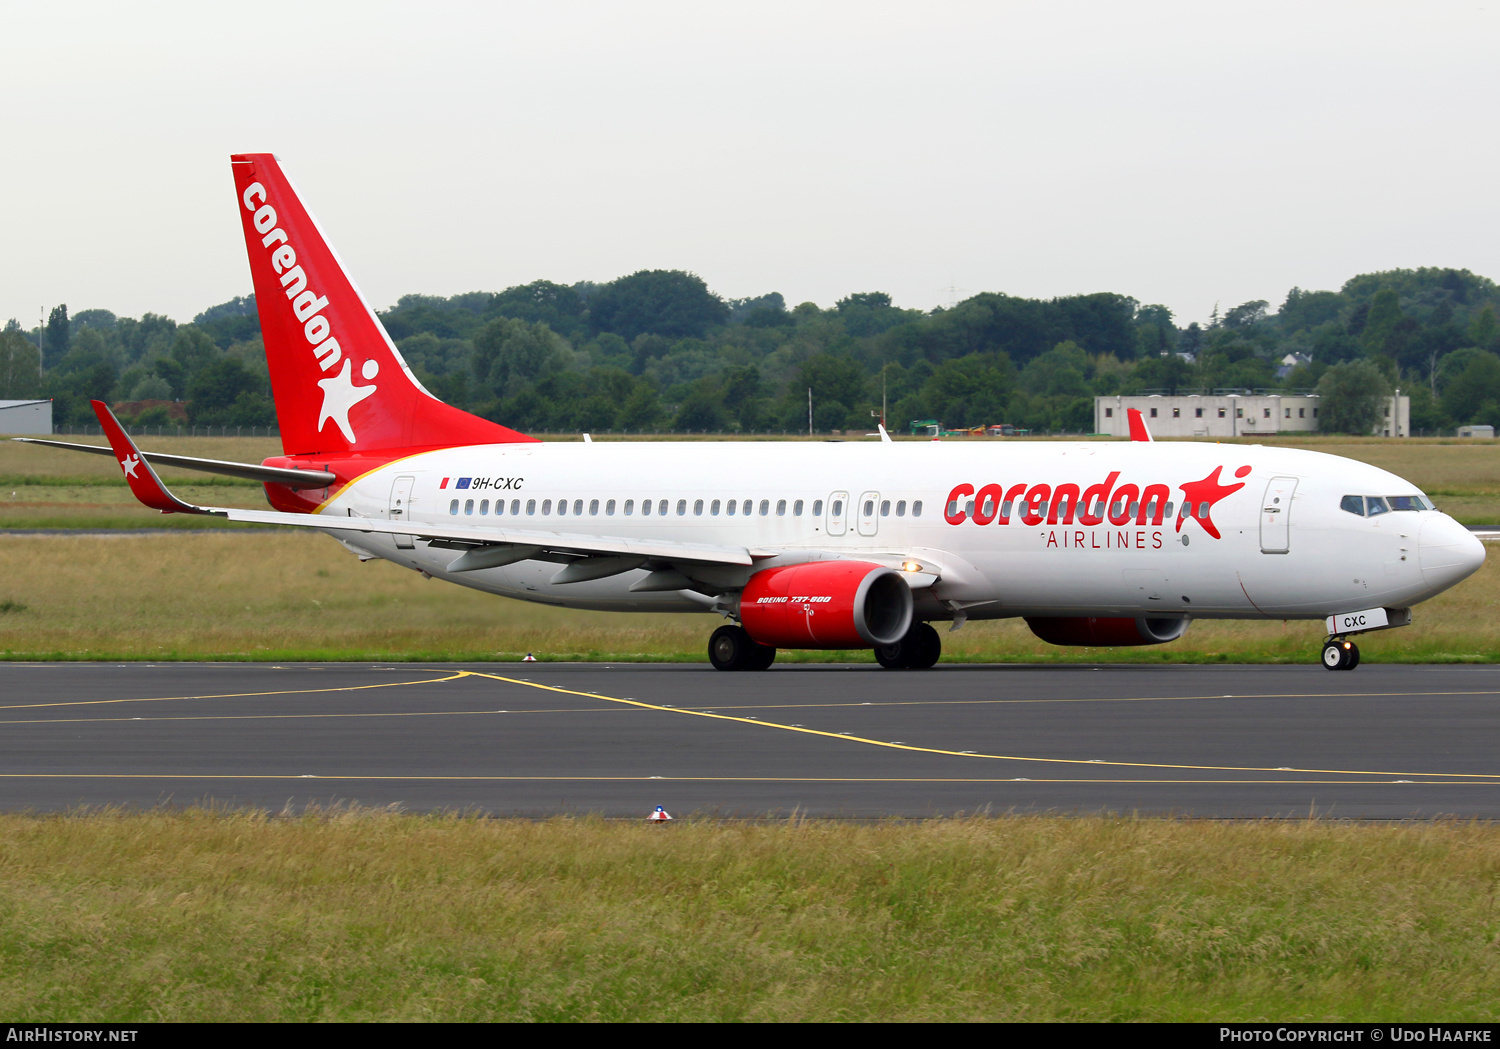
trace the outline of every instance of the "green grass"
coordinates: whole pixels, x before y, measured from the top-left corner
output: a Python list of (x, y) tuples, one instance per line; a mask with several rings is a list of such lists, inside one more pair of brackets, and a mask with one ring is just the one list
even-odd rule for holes
[(0, 1014), (29, 1021), (378, 1020), (891, 1020), (1490, 1021), (1500, 1016), (1500, 826), (1467, 824), (1392, 826), (1023, 818), (849, 824), (797, 821), (768, 825), (685, 820), (667, 826), (560, 819), (540, 823), (351, 812), (293, 818), (189, 812), (35, 818), (0, 815)]

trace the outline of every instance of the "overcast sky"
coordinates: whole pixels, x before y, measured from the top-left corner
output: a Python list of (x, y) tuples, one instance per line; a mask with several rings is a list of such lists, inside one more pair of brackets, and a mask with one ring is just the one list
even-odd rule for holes
[(315, 3), (0, 3), (0, 120), (6, 212), (0, 232), (0, 314), (32, 326), (54, 304), (181, 319), (251, 289), (227, 156), (232, 152), (275, 151), (375, 307), (412, 292), (446, 295), (535, 281), (605, 280), (650, 267), (692, 270), (726, 298), (769, 292), (826, 306), (852, 291), (888, 291), (900, 306), (926, 309), (985, 290), (1040, 297), (1109, 290), (1168, 305), (1183, 324), (1253, 298), (1279, 305), (1289, 287), (1335, 288), (1355, 273), (1400, 267), (1455, 266), (1500, 279), (1498, 0), (1471, 2), (1037, 3)]

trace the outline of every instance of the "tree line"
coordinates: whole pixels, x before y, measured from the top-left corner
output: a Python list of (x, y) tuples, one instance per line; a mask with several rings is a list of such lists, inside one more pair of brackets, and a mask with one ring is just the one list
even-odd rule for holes
[[(1357, 275), (1336, 291), (1290, 290), (1277, 309), (1259, 299), (1180, 327), (1168, 308), (1108, 292), (1040, 300), (987, 292), (932, 311), (900, 309), (882, 292), (853, 293), (826, 309), (809, 302), (789, 308), (778, 292), (741, 300), (718, 297), (696, 274), (646, 270), (605, 283), (558, 284), (543, 280), (497, 292), (404, 296), (380, 317), (423, 385), (452, 404), (527, 432), (801, 432), (814, 431), (869, 430), (884, 403), (891, 430), (925, 418), (953, 429), (1003, 423), (1040, 432), (1088, 432), (1095, 395), (1263, 390), (1316, 390), (1325, 396), (1324, 425), (1358, 432), (1364, 423), (1358, 404), (1400, 389), (1412, 397), (1412, 431), (1438, 434), (1467, 423), (1500, 424), (1500, 287), (1466, 270), (1424, 268)], [(185, 325), (153, 312), (133, 319), (102, 309), (53, 309), (46, 324), (26, 331), (13, 319), (0, 334), (0, 398), (52, 397), (58, 426), (90, 422), (92, 397), (122, 406), (127, 422), (265, 426), (275, 421), (254, 298), (250, 295), (211, 307)]]

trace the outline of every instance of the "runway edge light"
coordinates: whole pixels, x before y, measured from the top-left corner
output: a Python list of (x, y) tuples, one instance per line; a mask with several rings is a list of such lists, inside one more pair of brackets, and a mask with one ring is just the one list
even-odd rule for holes
[(657, 806), (653, 812), (647, 818), (648, 821), (659, 822), (669, 821), (673, 819), (666, 811), (663, 806)]

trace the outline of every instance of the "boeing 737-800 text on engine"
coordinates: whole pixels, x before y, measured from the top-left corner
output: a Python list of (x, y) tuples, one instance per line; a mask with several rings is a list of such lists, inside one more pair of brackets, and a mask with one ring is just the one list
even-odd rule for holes
[[(1406, 480), (1364, 464), (1320, 453), (1254, 446), (1153, 442), (1135, 417), (1131, 442), (1105, 443), (544, 443), (441, 403), (419, 384), (271, 154), (231, 158), (284, 453), (256, 465), (139, 452), (105, 405), (94, 402), (111, 448), (65, 445), (115, 455), (136, 497), (158, 510), (319, 529), (363, 558), (383, 558), (450, 582), (519, 599), (588, 609), (716, 613), (728, 620), (709, 639), (709, 658), (722, 670), (769, 667), (778, 648), (871, 649), (887, 668), (923, 668), (937, 661), (941, 642), (931, 623), (1021, 616), (1042, 639), (1062, 645), (1145, 645), (1174, 641), (1195, 618), (1326, 619), (1325, 666), (1349, 670), (1359, 661), (1351, 634), (1409, 623), (1411, 607), (1470, 576), (1484, 560), (1482, 545)], [(181, 502), (156, 477), (153, 462), (263, 481), (272, 512), (202, 507)]]

